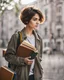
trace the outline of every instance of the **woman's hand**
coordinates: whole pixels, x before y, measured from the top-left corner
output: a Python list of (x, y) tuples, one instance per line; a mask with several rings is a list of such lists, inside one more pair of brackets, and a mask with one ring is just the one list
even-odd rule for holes
[(33, 60), (28, 59), (31, 57), (27, 57), (25, 58), (24, 59), (24, 60), (27, 65), (31, 65), (33, 61)]

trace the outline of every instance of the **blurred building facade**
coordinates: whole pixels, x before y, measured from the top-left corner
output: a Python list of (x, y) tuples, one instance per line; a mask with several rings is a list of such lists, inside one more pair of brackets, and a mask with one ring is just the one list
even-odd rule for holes
[(53, 50), (53, 51), (57, 50), (58, 52), (61, 51), (59, 52), (64, 52), (64, 14), (63, 16), (64, 12), (64, 1), (62, 0), (40, 0), (39, 5), (40, 5), (40, 9), (41, 9), (45, 16), (45, 21), (43, 25), (41, 25), (40, 29), (41, 35), (42, 33), (43, 45), (43, 51), (46, 52), (48, 51), (48, 53)]
[[(55, 49), (53, 50), (62, 51), (64, 52), (64, 14), (63, 16), (64, 12), (64, 0), (38, 0), (33, 3), (29, 5), (34, 5), (40, 9), (44, 15), (45, 17), (45, 21), (44, 23), (40, 25), (39, 30), (40, 33), (43, 41), (43, 50), (44, 52), (50, 50)], [(6, 47), (9, 40), (13, 33), (17, 30), (19, 30), (23, 28), (24, 26), (19, 19), (19, 16), (18, 16), (20, 12), (19, 13), (15, 13), (14, 10), (6, 10), (2, 16), (0, 16), (0, 47), (4, 46)], [(22, 4), (21, 9), (24, 7)]]

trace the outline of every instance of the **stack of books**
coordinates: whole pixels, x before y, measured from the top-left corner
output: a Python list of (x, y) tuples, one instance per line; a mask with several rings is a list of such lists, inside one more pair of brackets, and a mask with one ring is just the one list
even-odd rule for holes
[(0, 66), (0, 80), (14, 80), (14, 79), (16, 75), (16, 73), (7, 67), (6, 66), (2, 66), (1, 68)]

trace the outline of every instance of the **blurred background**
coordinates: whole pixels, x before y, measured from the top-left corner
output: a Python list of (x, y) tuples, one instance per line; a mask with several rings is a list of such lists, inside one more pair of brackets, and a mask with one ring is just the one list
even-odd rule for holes
[(3, 56), (2, 51), (2, 50), (6, 48), (7, 48), (8, 42), (10, 39), (13, 33), (18, 30), (21, 30), (25, 25), (20, 21), (19, 16), (20, 12), (23, 8), (23, 7), (27, 6), (31, 6), (31, 5), (36, 7), (41, 10), (45, 18), (45, 22), (44, 23), (39, 25), (40, 26), (39, 29), (39, 34), (41, 35), (43, 44), (42, 43), (43, 47), (42, 52), (43, 50), (42, 56), (42, 60), (41, 64), (43, 68), (43, 80), (64, 80), (64, 63), (63, 65), (64, 61), (64, 0), (0, 0), (0, 66), (7, 65), (8, 65), (7, 60), (6, 62)]

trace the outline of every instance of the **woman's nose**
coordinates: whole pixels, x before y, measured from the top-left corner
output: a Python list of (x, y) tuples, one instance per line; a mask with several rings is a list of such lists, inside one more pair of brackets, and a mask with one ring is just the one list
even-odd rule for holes
[(35, 22), (38, 24), (39, 24), (39, 21)]

